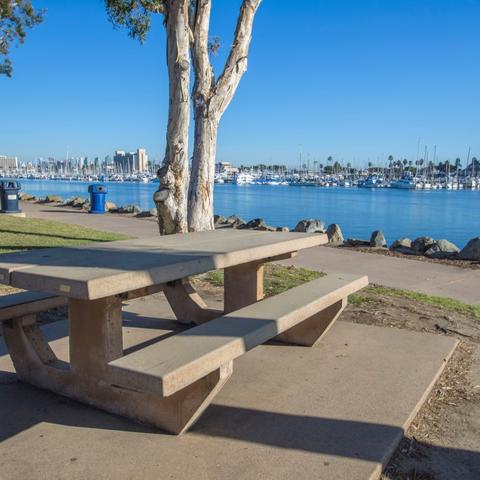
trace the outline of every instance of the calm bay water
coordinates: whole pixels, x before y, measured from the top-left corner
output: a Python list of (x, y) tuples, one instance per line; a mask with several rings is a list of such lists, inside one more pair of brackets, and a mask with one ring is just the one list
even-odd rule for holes
[[(294, 227), (298, 220), (304, 218), (319, 218), (327, 222), (340, 224), (345, 236), (359, 238), (368, 238), (373, 230), (380, 229), (384, 231), (388, 242), (403, 236), (413, 238), (423, 235), (448, 239), (461, 247), (470, 239), (480, 235), (480, 191), (449, 191), (445, 190), (423, 191), (408, 191), (392, 189), (357, 189), (248, 185), (240, 186), (226, 184), (215, 186), (215, 212), (225, 216), (236, 214), (247, 220), (262, 216), (270, 225)], [(119, 206), (133, 203), (146, 210), (153, 207), (152, 195), (159, 184), (107, 183), (109, 192), (107, 198)], [(66, 198), (73, 196), (87, 196), (88, 183), (83, 182), (22, 180), (22, 190), (37, 196), (56, 194)]]

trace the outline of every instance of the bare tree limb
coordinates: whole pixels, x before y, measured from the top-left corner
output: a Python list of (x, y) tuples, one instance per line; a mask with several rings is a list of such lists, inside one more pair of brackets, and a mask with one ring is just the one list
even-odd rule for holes
[(214, 88), (214, 94), (211, 100), (211, 110), (220, 118), (230, 103), (235, 93), (241, 79), (247, 68), (248, 53), (252, 34), (253, 23), (256, 12), (262, 0), (243, 0), (240, 10), (234, 37), (234, 42), (225, 66), (224, 70), (218, 79)]
[(193, 89), (192, 96), (194, 104), (194, 109), (200, 108), (205, 109), (207, 108), (214, 80), (214, 77), (210, 61), (208, 49), (209, 28), (211, 9), (211, 0), (195, 0), (194, 17), (192, 20), (193, 32), (193, 43), (191, 48), (192, 60), (195, 76), (195, 83)]

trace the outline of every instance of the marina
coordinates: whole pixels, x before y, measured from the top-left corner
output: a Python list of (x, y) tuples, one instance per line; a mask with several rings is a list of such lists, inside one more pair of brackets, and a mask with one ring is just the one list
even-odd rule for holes
[[(369, 188), (346, 188), (338, 185), (325, 188), (313, 188), (309, 186), (294, 188), (288, 186), (263, 184), (241, 184), (225, 183), (215, 185), (215, 212), (225, 216), (236, 214), (247, 220), (262, 217), (269, 224), (276, 226), (288, 226), (292, 229), (301, 218), (319, 218), (328, 223), (339, 223), (346, 237), (369, 238), (372, 231), (378, 229), (383, 230), (389, 242), (401, 237), (415, 238), (426, 234), (438, 239), (447, 238), (462, 248), (472, 236), (472, 232), (480, 232), (479, 190), (421, 189)], [(134, 204), (145, 210), (155, 207), (151, 196), (158, 187), (155, 183), (131, 182), (106, 182), (108, 190), (107, 198), (118, 206)], [(23, 191), (38, 197), (44, 197), (51, 194), (60, 195), (65, 199), (76, 196), (87, 197), (88, 181), (73, 181), (20, 179)]]

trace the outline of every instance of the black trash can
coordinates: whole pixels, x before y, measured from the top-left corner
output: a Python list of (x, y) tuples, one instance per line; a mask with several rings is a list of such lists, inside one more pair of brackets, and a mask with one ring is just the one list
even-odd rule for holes
[(0, 182), (0, 193), (1, 209), (1, 213), (20, 213), (19, 204), (18, 192), (20, 191), (21, 186), (19, 182), (11, 180), (4, 180)]
[(89, 213), (94, 214), (104, 214), (105, 210), (107, 187), (102, 184), (93, 184), (88, 186), (88, 191), (90, 194), (90, 208)]

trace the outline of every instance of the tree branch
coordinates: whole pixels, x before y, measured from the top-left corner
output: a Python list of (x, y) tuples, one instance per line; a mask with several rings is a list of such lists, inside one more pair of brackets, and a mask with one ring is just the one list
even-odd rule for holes
[(208, 42), (211, 7), (211, 0), (195, 0), (194, 13), (192, 20), (193, 42), (191, 47), (192, 59), (195, 75), (195, 82), (192, 95), (194, 103), (194, 107), (206, 107), (209, 99), (214, 80), (214, 77), (210, 61), (208, 49)]
[(254, 18), (257, 10), (262, 0), (243, 0), (238, 19), (233, 44), (223, 72), (218, 79), (214, 88), (214, 93), (211, 100), (211, 111), (220, 117), (225, 111), (232, 99), (236, 91), (240, 81), (247, 68), (247, 61), (252, 32)]

